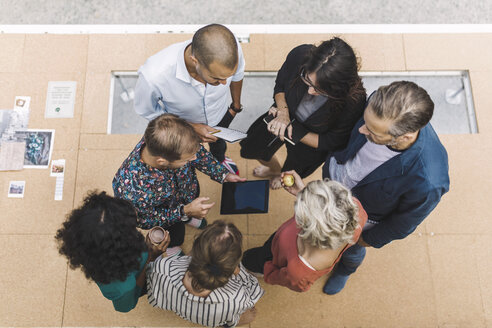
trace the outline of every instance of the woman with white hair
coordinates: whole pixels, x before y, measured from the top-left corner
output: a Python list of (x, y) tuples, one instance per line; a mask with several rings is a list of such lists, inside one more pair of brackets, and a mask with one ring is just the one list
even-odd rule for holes
[(281, 285), (298, 292), (307, 291), (316, 280), (330, 273), (338, 262), (346, 249), (357, 242), (367, 219), (367, 215), (358, 200), (354, 198), (349, 190), (339, 183), (328, 179), (313, 181), (304, 186), (301, 178), (294, 171), (284, 172), (294, 175), (295, 185), (285, 189), (297, 196), (295, 204), (295, 215), (287, 221), (260, 247), (250, 249), (245, 252), (242, 261), (243, 265), (252, 272), (263, 274), (265, 282), (276, 285)]

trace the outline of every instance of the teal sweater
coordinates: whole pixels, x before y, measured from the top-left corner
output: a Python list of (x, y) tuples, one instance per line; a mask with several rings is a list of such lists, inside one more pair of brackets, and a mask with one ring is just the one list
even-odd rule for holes
[(107, 299), (111, 300), (116, 311), (123, 312), (128, 312), (135, 307), (142, 292), (142, 288), (136, 285), (136, 279), (144, 268), (148, 257), (148, 252), (143, 252), (141, 256), (140, 267), (139, 271), (130, 272), (124, 281), (114, 281), (108, 284), (101, 284), (96, 282), (102, 293)]

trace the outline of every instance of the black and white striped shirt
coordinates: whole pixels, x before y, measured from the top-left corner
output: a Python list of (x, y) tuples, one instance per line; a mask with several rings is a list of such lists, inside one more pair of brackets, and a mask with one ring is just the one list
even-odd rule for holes
[(200, 297), (189, 293), (182, 281), (191, 260), (190, 255), (180, 257), (172, 257), (160, 258), (150, 263), (147, 272), (147, 279), (148, 301), (153, 306), (172, 311), (181, 317), (194, 323), (210, 327), (225, 326), (236, 326), (242, 313), (254, 306), (264, 293), (256, 278), (247, 272), (241, 264), (239, 275), (233, 275), (225, 286), (214, 290), (206, 297)]

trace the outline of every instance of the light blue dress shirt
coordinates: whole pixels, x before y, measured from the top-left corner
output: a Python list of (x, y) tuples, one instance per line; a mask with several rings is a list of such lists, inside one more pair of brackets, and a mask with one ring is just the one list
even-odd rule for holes
[(149, 58), (139, 70), (139, 76), (135, 90), (135, 99), (134, 103), (135, 111), (146, 119), (150, 120), (164, 113), (172, 113), (192, 123), (202, 123), (211, 126), (216, 126), (224, 116), (229, 106), (227, 96), (230, 91), (230, 82), (243, 80), (245, 63), (242, 50), (238, 41), (238, 66), (234, 75), (228, 78), (225, 85), (220, 84), (216, 86), (206, 85), (192, 78), (186, 68), (184, 60), (184, 52), (191, 40), (183, 42), (174, 44), (166, 48)]

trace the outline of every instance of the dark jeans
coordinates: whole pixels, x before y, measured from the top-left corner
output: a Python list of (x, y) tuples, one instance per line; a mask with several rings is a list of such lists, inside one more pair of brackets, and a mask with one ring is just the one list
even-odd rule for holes
[(345, 251), (342, 256), (335, 269), (335, 273), (336, 272), (342, 275), (349, 275), (355, 272), (362, 263), (366, 253), (366, 248), (357, 244), (354, 244)]
[[(223, 162), (225, 159), (226, 146), (226, 142), (222, 139), (218, 139), (217, 141), (213, 143), (209, 143), (210, 149), (210, 151), (215, 158), (220, 162)], [(228, 128), (234, 117), (227, 109), (226, 113), (222, 119), (218, 124), (217, 126), (224, 127)]]
[(261, 273), (263, 274), (263, 271), (265, 262), (273, 260), (273, 255), (271, 249), (272, 242), (275, 235), (274, 232), (269, 238), (262, 247), (258, 247), (250, 249), (244, 252), (242, 260), (242, 264), (243, 264), (245, 268), (252, 272)]

